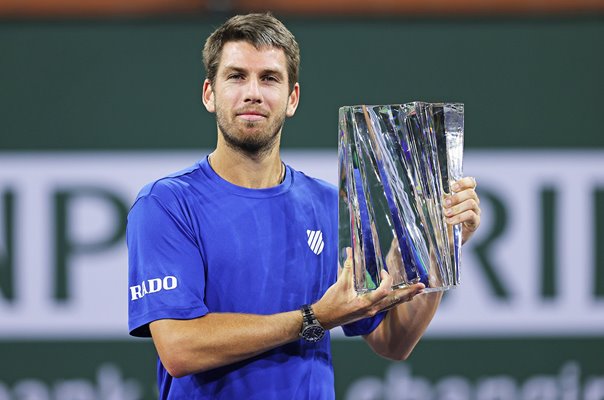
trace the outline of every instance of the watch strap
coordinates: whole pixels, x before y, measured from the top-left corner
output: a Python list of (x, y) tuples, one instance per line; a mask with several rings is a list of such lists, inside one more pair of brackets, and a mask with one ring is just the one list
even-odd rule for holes
[(303, 326), (306, 326), (314, 323), (314, 322), (318, 323), (318, 321), (315, 316), (311, 306), (310, 304), (306, 304), (301, 307), (301, 309), (303, 317)]

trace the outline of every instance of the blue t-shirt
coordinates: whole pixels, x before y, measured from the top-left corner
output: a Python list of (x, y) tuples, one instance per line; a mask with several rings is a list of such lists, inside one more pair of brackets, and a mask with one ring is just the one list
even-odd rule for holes
[[(134, 336), (150, 336), (148, 323), (160, 319), (193, 319), (211, 312), (269, 314), (291, 311), (317, 301), (337, 279), (337, 192), (335, 187), (287, 167), (285, 180), (279, 186), (263, 189), (247, 189), (232, 184), (217, 176), (205, 158), (194, 166), (148, 185), (141, 190), (128, 216), (127, 238), (129, 253), (129, 331)], [(334, 399), (334, 384), (329, 339), (328, 335), (323, 341), (313, 344), (298, 340), (249, 359), (209, 371), (178, 378), (170, 377), (158, 358), (158, 382), (161, 399)], [(370, 333), (381, 322), (382, 316), (348, 325), (344, 328), (346, 335), (358, 335)]]

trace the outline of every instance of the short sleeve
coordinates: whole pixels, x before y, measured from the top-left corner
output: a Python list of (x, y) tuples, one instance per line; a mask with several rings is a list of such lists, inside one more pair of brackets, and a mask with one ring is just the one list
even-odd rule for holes
[(382, 311), (373, 317), (364, 319), (342, 326), (343, 331), (346, 336), (357, 336), (370, 334), (382, 321), (386, 313)]
[(128, 317), (129, 331), (132, 336), (150, 337), (148, 323), (161, 319), (193, 319), (207, 314), (208, 310), (204, 302), (205, 280), (203, 257), (195, 235), (192, 230), (185, 211), (176, 199), (161, 199), (151, 193), (137, 199), (128, 216), (127, 236), (129, 272), (128, 297)]

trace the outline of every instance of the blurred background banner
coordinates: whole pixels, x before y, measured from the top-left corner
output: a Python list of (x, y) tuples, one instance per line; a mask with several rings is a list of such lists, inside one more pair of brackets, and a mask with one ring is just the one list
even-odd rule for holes
[(38, 17), (75, 16), (79, 17), (92, 16), (133, 16), (198, 14), (202, 12), (250, 12), (270, 10), (282, 14), (294, 14), (310, 16), (323, 15), (390, 15), (394, 14), (409, 15), (470, 15), (523, 14), (555, 14), (600, 12), (604, 10), (604, 1), (600, 0), (420, 0), (333, 0), (328, 1), (314, 0), (291, 0), (287, 1), (271, 0), (130, 0), (126, 2), (118, 0), (89, 0), (84, 2), (75, 0), (3, 0), (0, 4), (0, 15)]
[(372, 2), (372, 9), (385, 8), (370, 19), (366, 1), (320, 5), (316, 2), (257, 3), (252, 1), (208, 2), (58, 2), (0, 0), (0, 400), (28, 399), (87, 400), (155, 399), (155, 352), (149, 340), (127, 338), (127, 258), (124, 236), (126, 214), (138, 190), (146, 183), (196, 162), (215, 146), (215, 121), (199, 102), (203, 73), (200, 56), (203, 40), (235, 10), (274, 9), (301, 44), (301, 103), (296, 116), (286, 122), (283, 139), (284, 160), (307, 173), (335, 183), (337, 172), (337, 110), (342, 105), (399, 103), (417, 100), (464, 102), (466, 109), (465, 174), (477, 177), (483, 209), (482, 228), (463, 250), (461, 287), (448, 292), (429, 330), (408, 361), (393, 364), (374, 355), (361, 340), (345, 339), (336, 329), (333, 342), (337, 398), (351, 400), (514, 400), (604, 400), (604, 131), (602, 121), (604, 78), (604, 21), (601, 1), (503, 2), (499, 1), (415, 2)]

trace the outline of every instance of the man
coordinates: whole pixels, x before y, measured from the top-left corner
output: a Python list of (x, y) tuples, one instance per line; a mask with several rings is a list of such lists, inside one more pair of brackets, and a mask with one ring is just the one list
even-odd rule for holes
[[(338, 276), (337, 255), (337, 189), (283, 164), (278, 151), (284, 119), (295, 114), (301, 90), (298, 81), (299, 49), (294, 37), (277, 19), (264, 13), (233, 17), (209, 37), (202, 52), (207, 73), (201, 98), (207, 110), (216, 114), (218, 137), (216, 149), (194, 166), (144, 187), (129, 214), (127, 238), (129, 250), (129, 328), (132, 336), (152, 336), (158, 355), (158, 380), (161, 399), (330, 399), (334, 397), (333, 374), (328, 334), (322, 332), (341, 325), (347, 335), (362, 335), (376, 353), (392, 359), (405, 359), (424, 332), (440, 301), (441, 294), (426, 294), (416, 297), (425, 286), (416, 284), (403, 289), (391, 290), (392, 279), (384, 271), (382, 284), (373, 292), (358, 297), (353, 288), (350, 255)], [(478, 227), (480, 219), (474, 179), (461, 179), (447, 211), (448, 223), (463, 223), (465, 239)], [(308, 248), (306, 230), (321, 230), (325, 245), (318, 255)]]

